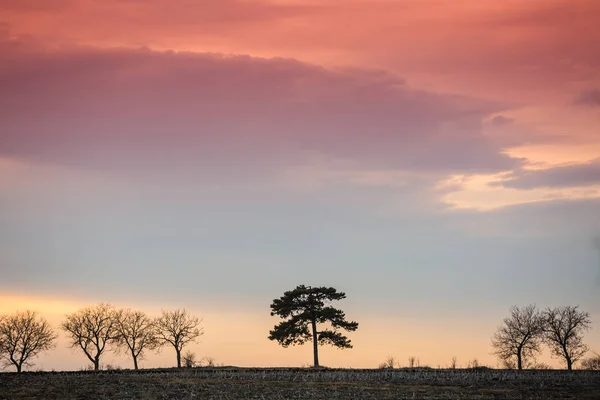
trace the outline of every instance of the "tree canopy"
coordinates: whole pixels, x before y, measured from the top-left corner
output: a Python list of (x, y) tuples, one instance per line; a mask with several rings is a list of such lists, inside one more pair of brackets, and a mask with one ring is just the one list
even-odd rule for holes
[(541, 314), (535, 305), (530, 305), (521, 308), (514, 306), (510, 308), (511, 315), (505, 319), (492, 338), (492, 344), (495, 350), (495, 354), (504, 362), (509, 365), (516, 360), (516, 368), (520, 370), (523, 369), (525, 363), (534, 361), (535, 357), (540, 351), (540, 345), (544, 326), (544, 322)]
[(156, 339), (160, 345), (169, 344), (173, 346), (176, 352), (177, 363), (177, 367), (181, 369), (181, 352), (184, 346), (195, 341), (204, 333), (200, 325), (202, 320), (197, 317), (190, 315), (184, 308), (171, 311), (162, 311), (161, 316), (155, 319), (154, 324), (156, 331)]
[(83, 308), (76, 312), (66, 316), (66, 320), (62, 323), (61, 327), (65, 332), (70, 341), (70, 346), (74, 348), (79, 347), (93, 364), (95, 370), (100, 370), (100, 357), (105, 352), (107, 345), (115, 343), (118, 338), (118, 332), (116, 329), (116, 311), (111, 304), (101, 303), (95, 306)]
[(138, 369), (138, 360), (143, 359), (145, 355), (145, 351), (154, 349), (158, 347), (158, 342), (154, 325), (154, 321), (142, 311), (135, 311), (128, 309), (121, 309), (115, 314), (116, 343), (118, 348), (127, 350), (132, 357), (135, 371)]
[(588, 347), (583, 341), (583, 333), (591, 328), (591, 321), (589, 313), (579, 310), (579, 306), (563, 306), (565, 307), (550, 308), (544, 311), (543, 316), (544, 320), (544, 340), (549, 347), (553, 355), (563, 359), (566, 363), (568, 370), (572, 370), (573, 364), (581, 359), (588, 351)]
[(24, 365), (32, 365), (32, 359), (42, 352), (49, 350), (55, 347), (57, 336), (52, 329), (49, 323), (43, 318), (33, 311), (28, 310), (24, 312), (17, 312), (12, 315), (0, 316), (0, 360), (4, 360), (7, 365), (13, 364), (20, 374)]
[[(271, 305), (271, 316), (278, 316), (285, 320), (278, 324), (270, 331), (269, 339), (276, 341), (283, 347), (287, 347), (291, 345), (301, 345), (309, 341), (313, 341), (314, 366), (319, 367), (318, 346), (326, 344), (343, 349), (353, 347), (349, 338), (341, 333), (340, 330), (357, 331), (358, 323), (354, 321), (347, 321), (344, 311), (326, 304), (334, 301), (338, 301), (346, 298), (346, 294), (332, 287), (313, 287), (301, 285), (292, 290), (284, 292), (283, 296), (274, 300)], [(328, 328), (318, 329), (320, 324), (329, 324)]]

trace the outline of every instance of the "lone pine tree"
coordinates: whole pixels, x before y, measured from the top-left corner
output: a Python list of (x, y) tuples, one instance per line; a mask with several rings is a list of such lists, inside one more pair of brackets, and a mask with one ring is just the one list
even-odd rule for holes
[[(292, 290), (285, 292), (281, 298), (273, 300), (271, 307), (271, 316), (276, 315), (284, 319), (270, 331), (269, 339), (277, 341), (281, 346), (286, 347), (293, 345), (301, 345), (308, 341), (313, 341), (314, 363), (315, 368), (319, 366), (318, 345), (328, 344), (342, 349), (347, 348), (352, 348), (351, 341), (338, 330), (342, 329), (348, 331), (356, 331), (359, 323), (346, 321), (343, 311), (325, 304), (329, 302), (342, 300), (346, 297), (345, 293), (339, 292), (333, 287), (313, 287), (301, 285)], [(328, 323), (331, 328), (318, 330), (318, 325)]]

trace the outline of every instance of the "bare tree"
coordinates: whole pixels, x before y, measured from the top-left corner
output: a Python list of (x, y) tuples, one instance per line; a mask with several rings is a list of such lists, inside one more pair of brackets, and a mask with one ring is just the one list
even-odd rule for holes
[(65, 331), (71, 342), (70, 346), (74, 348), (80, 347), (89, 360), (94, 364), (94, 370), (100, 370), (100, 358), (108, 345), (117, 341), (118, 335), (116, 328), (116, 312), (110, 304), (101, 303), (95, 306), (83, 308), (76, 312), (66, 316), (66, 320), (62, 323), (61, 328)]
[(505, 318), (502, 326), (500, 326), (492, 338), (492, 345), (495, 349), (495, 353), (505, 366), (510, 366), (516, 358), (516, 369), (523, 370), (525, 360), (531, 361), (540, 351), (540, 347), (543, 331), (543, 319), (540, 311), (533, 305), (529, 305), (522, 308), (513, 305), (510, 310), (510, 317)]
[(115, 317), (116, 343), (118, 348), (126, 350), (132, 357), (135, 371), (138, 369), (138, 360), (143, 360), (145, 350), (151, 350), (156, 348), (158, 344), (155, 328), (151, 318), (141, 311), (133, 311), (129, 309), (121, 309), (116, 312)]
[(162, 311), (162, 315), (155, 320), (157, 338), (160, 344), (169, 344), (173, 346), (176, 352), (177, 360), (177, 367), (181, 369), (181, 352), (184, 346), (191, 342), (195, 342), (197, 338), (203, 334), (203, 329), (199, 327), (201, 321), (199, 318), (189, 315), (185, 309), (180, 309), (172, 311)]
[(0, 359), (4, 360), (6, 365), (14, 365), (18, 373), (22, 372), (22, 367), (33, 365), (30, 360), (35, 357), (40, 353), (51, 349), (55, 347), (56, 335), (47, 321), (35, 312), (27, 310), (23, 312), (17, 312), (11, 315), (0, 316)]
[(583, 332), (590, 330), (591, 321), (589, 313), (578, 310), (579, 306), (564, 306), (566, 307), (549, 308), (543, 312), (544, 324), (544, 341), (549, 347), (554, 356), (564, 359), (567, 365), (567, 370), (572, 370), (573, 364), (579, 360), (586, 354), (589, 349), (583, 342)]

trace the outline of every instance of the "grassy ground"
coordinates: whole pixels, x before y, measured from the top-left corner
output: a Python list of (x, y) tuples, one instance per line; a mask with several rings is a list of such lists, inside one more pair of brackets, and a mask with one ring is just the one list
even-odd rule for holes
[(0, 399), (145, 399), (318, 399), (546, 399), (600, 399), (600, 372), (576, 371), (569, 373), (565, 371), (518, 371), (472, 370), (324, 370), (296, 369), (199, 369), (173, 370), (121, 371), (78, 373), (0, 373)]

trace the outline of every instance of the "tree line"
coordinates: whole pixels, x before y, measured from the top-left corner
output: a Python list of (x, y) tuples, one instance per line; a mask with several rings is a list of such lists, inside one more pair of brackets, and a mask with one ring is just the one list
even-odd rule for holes
[[(153, 318), (142, 311), (127, 309), (116, 309), (111, 304), (101, 303), (94, 306), (82, 308), (76, 312), (68, 314), (60, 326), (68, 338), (70, 347), (81, 350), (93, 365), (94, 370), (99, 370), (101, 357), (110, 347), (117, 352), (126, 352), (132, 357), (134, 369), (138, 370), (138, 361), (143, 359), (147, 351), (154, 350), (166, 345), (174, 348), (176, 353), (177, 367), (181, 368), (181, 353), (184, 346), (197, 340), (203, 333), (200, 319), (191, 315), (184, 309), (162, 311), (160, 316)], [(17, 372), (21, 372), (23, 366), (31, 366), (33, 358), (43, 352), (53, 349), (56, 345), (57, 335), (52, 329), (48, 321), (33, 311), (30, 310), (0, 317), (0, 359), (4, 360), (6, 365), (15, 365)]]
[[(204, 332), (199, 318), (191, 315), (184, 309), (162, 311), (161, 315), (153, 318), (141, 311), (126, 309), (117, 309), (109, 304), (101, 303), (67, 315), (60, 327), (69, 340), (70, 347), (81, 350), (92, 364), (95, 370), (100, 369), (100, 357), (110, 348), (117, 352), (126, 353), (131, 357), (134, 369), (138, 370), (138, 361), (143, 359), (147, 351), (155, 350), (163, 346), (171, 346), (175, 349), (177, 366), (182, 367), (182, 351), (185, 346), (196, 341)], [(506, 367), (520, 369), (531, 367), (543, 343), (551, 350), (552, 355), (565, 361), (568, 370), (572, 370), (574, 364), (582, 359), (589, 349), (583, 342), (583, 333), (591, 328), (590, 315), (575, 306), (558, 307), (539, 310), (534, 304), (520, 308), (515, 305), (491, 339), (494, 352)], [(345, 312), (332, 306), (331, 302), (346, 299), (346, 294), (332, 287), (315, 287), (300, 285), (275, 299), (270, 306), (272, 316), (278, 316), (283, 320), (270, 331), (268, 338), (284, 347), (313, 342), (313, 366), (319, 367), (319, 345), (329, 345), (342, 349), (352, 348), (352, 342), (342, 331), (352, 332), (358, 330), (358, 322), (346, 320)], [(0, 358), (7, 365), (14, 365), (19, 373), (23, 366), (30, 366), (37, 355), (55, 347), (57, 335), (46, 320), (33, 311), (26, 311), (0, 317)], [(584, 367), (591, 369), (600, 369), (600, 356), (585, 361)]]

